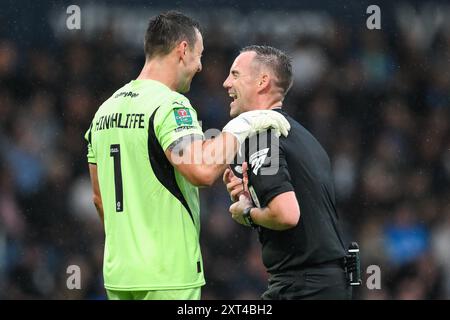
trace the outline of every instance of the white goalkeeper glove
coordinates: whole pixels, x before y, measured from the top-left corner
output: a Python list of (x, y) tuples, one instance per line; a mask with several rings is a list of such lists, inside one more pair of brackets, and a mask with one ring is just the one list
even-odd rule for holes
[(251, 111), (245, 112), (228, 122), (223, 129), (222, 132), (227, 132), (233, 134), (241, 144), (249, 137), (254, 135), (259, 132), (272, 128), (275, 135), (278, 137), (282, 134), (283, 136), (287, 137), (290, 126), (289, 122), (286, 119), (281, 113), (271, 110), (255, 110)]

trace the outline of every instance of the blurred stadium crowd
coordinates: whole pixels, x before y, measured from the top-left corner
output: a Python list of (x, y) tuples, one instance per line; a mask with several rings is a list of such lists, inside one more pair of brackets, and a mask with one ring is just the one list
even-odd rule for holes
[[(424, 48), (401, 32), (390, 33), (351, 28), (337, 22), (325, 38), (299, 37), (282, 46), (293, 58), (295, 81), (284, 108), (317, 137), (332, 159), (340, 215), (348, 240), (358, 240), (361, 249), (363, 286), (355, 291), (357, 299), (450, 299), (450, 34), (439, 33), (429, 47)], [(59, 42), (56, 47), (43, 45), (23, 50), (13, 38), (0, 38), (0, 299), (105, 299), (102, 280), (103, 232), (91, 200), (91, 190), (86, 159), (86, 146), (83, 136), (98, 106), (118, 88), (137, 76), (144, 61), (142, 53), (128, 50), (109, 29), (89, 40), (77, 36)], [(260, 249), (256, 233), (234, 222), (227, 212), (230, 202), (222, 183), (218, 182), (213, 188), (201, 190), (202, 222), (201, 239), (207, 283), (203, 290), (203, 299), (258, 299), (266, 286), (267, 276), (260, 258)], [(222, 85), (239, 47), (210, 30), (204, 30), (205, 49), (202, 72), (194, 78), (192, 90), (188, 95), (205, 128), (221, 128), (228, 120), (229, 98)], [(66, 284), (68, 265), (80, 265), (82, 275), (81, 290), (68, 290)], [(368, 290), (365, 284), (369, 264), (381, 267), (381, 290)], [(272, 44), (274, 40), (260, 35), (257, 43)]]

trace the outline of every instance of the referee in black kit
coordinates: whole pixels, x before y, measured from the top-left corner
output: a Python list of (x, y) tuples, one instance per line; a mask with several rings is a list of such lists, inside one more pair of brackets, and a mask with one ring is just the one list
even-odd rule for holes
[(265, 137), (261, 134), (253, 140), (247, 141), (242, 154), (245, 161), (242, 166), (235, 164), (224, 172), (223, 180), (234, 203), (230, 207), (232, 218), (239, 223), (257, 229), (262, 247), (263, 262), (270, 275), (268, 290), (262, 295), (262, 299), (351, 299), (352, 293), (345, 268), (346, 252), (339, 225), (335, 204), (335, 194), (329, 157), (318, 141), (301, 125), (281, 109), (283, 100), (292, 84), (292, 69), (290, 59), (280, 50), (267, 46), (251, 46), (243, 49), (232, 65), (228, 78), (224, 81), (224, 86), (233, 100), (230, 105), (230, 115), (234, 117), (245, 111), (260, 109), (275, 109), (286, 117), (292, 127), (287, 137), (275, 137), (269, 133)]

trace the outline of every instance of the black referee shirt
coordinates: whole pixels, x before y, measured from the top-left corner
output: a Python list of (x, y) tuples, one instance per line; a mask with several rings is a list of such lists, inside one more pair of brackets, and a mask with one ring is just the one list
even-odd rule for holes
[(248, 161), (249, 189), (254, 205), (260, 207), (265, 207), (276, 196), (285, 192), (294, 191), (298, 200), (300, 211), (300, 219), (298, 225), (294, 228), (282, 231), (271, 230), (263, 227), (258, 227), (259, 239), (262, 245), (262, 252), (263, 262), (269, 273), (275, 274), (293, 271), (341, 258), (346, 255), (338, 223), (338, 219), (335, 203), (335, 194), (329, 157), (318, 141), (301, 125), (281, 109), (274, 109), (284, 115), (291, 125), (291, 129), (288, 136), (277, 138), (271, 133), (262, 133), (247, 140), (235, 162), (231, 167), (237, 176), (242, 177), (242, 169), (241, 165), (243, 160)]

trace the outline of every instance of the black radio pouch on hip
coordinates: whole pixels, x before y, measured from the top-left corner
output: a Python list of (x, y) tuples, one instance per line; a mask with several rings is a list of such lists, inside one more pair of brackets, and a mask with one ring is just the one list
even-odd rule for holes
[(349, 247), (348, 252), (345, 259), (345, 268), (349, 285), (354, 286), (359, 286), (362, 282), (361, 277), (360, 258), (359, 251), (359, 247), (356, 242), (352, 242)]

